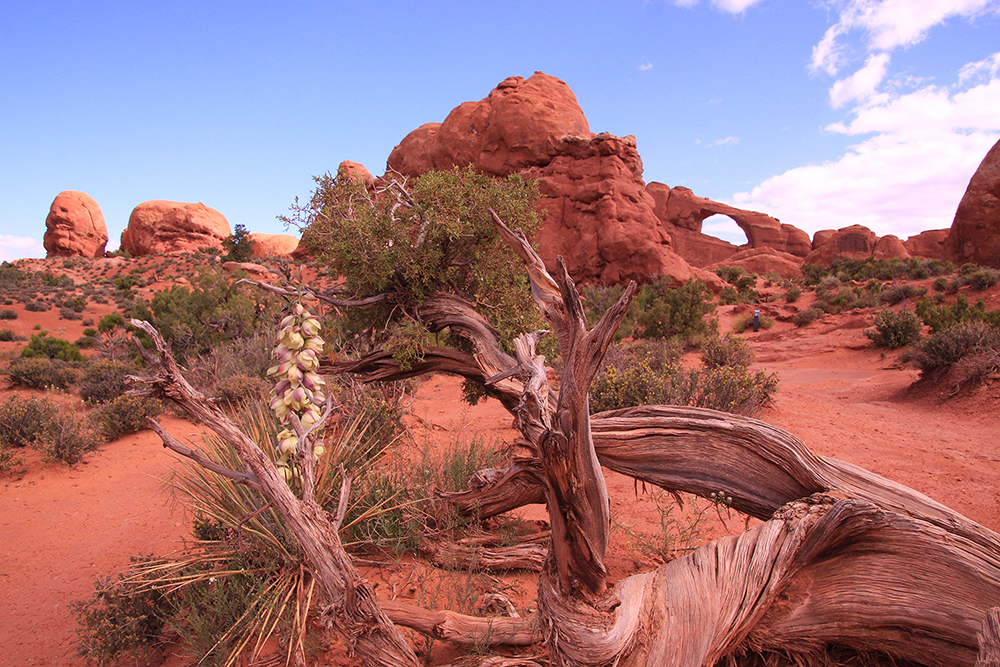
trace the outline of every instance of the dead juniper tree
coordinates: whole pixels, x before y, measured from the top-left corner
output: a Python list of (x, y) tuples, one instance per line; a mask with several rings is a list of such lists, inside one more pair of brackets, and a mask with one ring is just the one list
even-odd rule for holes
[[(393, 623), (458, 643), (528, 644), (544, 640), (556, 665), (708, 665), (783, 659), (797, 664), (834, 665), (843, 651), (872, 655), (871, 660), (938, 666), (995, 664), (996, 606), (1000, 605), (1000, 536), (912, 490), (852, 465), (812, 454), (796, 437), (759, 421), (715, 411), (679, 406), (649, 406), (589, 415), (587, 389), (635, 291), (631, 286), (593, 329), (588, 328), (576, 287), (561, 261), (553, 278), (521, 232), (512, 232), (492, 210), (489, 218), (499, 239), (516, 253), (529, 277), (531, 296), (555, 335), (564, 364), (559, 392), (551, 392), (539, 347), (542, 331), (522, 331), (506, 352), (497, 336), (497, 314), (450, 271), (476, 263), (472, 245), (419, 260), (443, 262), (447, 278), (402, 296), (387, 291), (380, 303), (430, 334), (447, 331), (462, 342), (451, 347), (422, 344), (417, 354), (372, 333), (369, 353), (355, 361), (326, 365), (329, 372), (349, 372), (366, 381), (400, 379), (433, 372), (455, 373), (498, 398), (511, 413), (532, 456), (518, 459), (508, 469), (483, 472), (476, 487), (451, 498), (460, 507), (486, 517), (531, 502), (545, 502), (552, 527), (550, 546), (540, 574), (537, 615), (525, 619), (473, 617), (376, 600), (354, 569), (338, 538), (339, 517), (330, 517), (305, 495), (295, 498), (268, 458), (185, 383), (154, 330), (160, 365), (148, 391), (173, 400), (231, 442), (247, 463), (246, 471), (218, 471), (244, 477), (278, 509), (294, 532), (323, 591), (324, 612), (354, 644), (366, 665), (417, 664)], [(719, 539), (688, 555), (609, 587), (605, 563), (610, 527), (610, 510), (602, 466), (672, 491), (684, 491), (705, 497), (720, 490), (732, 498), (732, 506), (765, 522), (741, 535)], [(412, 244), (441, 243), (427, 208), (397, 184), (370, 193), (355, 185), (335, 206), (314, 198), (314, 216), (325, 216), (327, 234), (336, 234), (338, 220), (370, 207), (396, 219)], [(298, 427), (298, 463), (307, 469), (312, 459), (308, 435)], [(371, 245), (380, 257), (401, 240), (389, 234)], [(385, 290), (405, 283), (406, 267), (388, 267), (397, 274), (382, 283)], [(461, 247), (462, 231), (454, 226), (443, 236)], [(308, 292), (340, 308), (349, 305), (326, 293)]]

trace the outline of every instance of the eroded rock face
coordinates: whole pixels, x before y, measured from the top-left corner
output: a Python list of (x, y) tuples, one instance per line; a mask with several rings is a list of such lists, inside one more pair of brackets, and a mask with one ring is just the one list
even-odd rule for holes
[(837, 231), (803, 259), (805, 263), (829, 265), (833, 260), (838, 258), (865, 259), (872, 257), (878, 238), (872, 230), (860, 225), (851, 225)]
[(642, 182), (642, 165), (634, 138), (591, 133), (586, 119), (568, 85), (556, 78), (538, 72), (530, 78), (512, 77), (505, 80), (482, 101), (464, 103), (452, 111), (442, 124), (425, 124), (406, 136), (389, 157), (388, 168), (410, 177), (435, 169), (441, 170), (472, 165), (476, 170), (502, 177), (515, 172), (538, 180), (541, 196), (537, 208), (544, 222), (535, 239), (545, 264), (554, 271), (556, 256), (563, 255), (574, 280), (610, 283), (633, 279), (644, 282), (667, 275), (682, 283), (698, 273), (671, 249), (671, 240), (653, 212), (654, 201)]
[[(703, 221), (714, 215), (723, 215), (732, 219), (746, 234), (749, 248), (767, 247), (804, 258), (813, 248), (807, 233), (791, 225), (783, 224), (777, 219), (762, 213), (741, 209), (695, 195), (689, 188), (678, 186), (671, 188), (661, 183), (651, 182), (646, 188), (654, 198), (656, 215), (671, 233), (677, 228), (701, 234)], [(693, 257), (678, 250), (686, 259), (697, 264), (705, 259)]]
[(914, 257), (920, 257), (934, 259), (939, 259), (942, 254), (945, 242), (949, 233), (950, 229), (940, 229), (938, 230), (928, 230), (907, 238), (903, 243), (910, 255)]
[(1000, 268), (1000, 142), (996, 143), (987, 154), (973, 176), (959, 205), (943, 249), (942, 258), (957, 264), (972, 263)]
[(53, 201), (46, 219), (46, 230), (43, 241), (48, 257), (63, 257), (78, 256), (91, 258), (104, 257), (108, 234), (103, 215), (96, 201), (85, 193), (77, 191), (63, 191)]
[(133, 256), (138, 256), (174, 252), (189, 252), (205, 248), (223, 249), (222, 241), (232, 233), (227, 219), (219, 212), (201, 203), (186, 203), (157, 200), (142, 203), (134, 209), (130, 217), (128, 226), (122, 233), (121, 246)]
[(254, 245), (253, 254), (254, 257), (274, 257), (291, 256), (299, 246), (299, 239), (293, 235), (285, 234), (268, 234), (255, 232), (248, 234)]
[(740, 266), (749, 272), (764, 276), (774, 272), (784, 279), (789, 279), (801, 275), (802, 258), (792, 254), (765, 247), (763, 248), (747, 248), (739, 251), (724, 260), (709, 266), (708, 269), (713, 271), (724, 266)]
[(901, 259), (907, 259), (912, 257), (902, 241), (894, 235), (887, 235), (882, 237), (878, 238), (872, 253), (873, 258), (879, 260), (886, 260), (894, 258)]

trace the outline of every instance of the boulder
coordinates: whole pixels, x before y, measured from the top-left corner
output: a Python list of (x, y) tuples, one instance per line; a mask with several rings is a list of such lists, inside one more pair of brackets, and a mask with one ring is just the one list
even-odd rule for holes
[(206, 248), (223, 249), (223, 240), (232, 233), (227, 219), (219, 212), (200, 203), (189, 203), (155, 200), (138, 205), (132, 212), (127, 228), (122, 233), (121, 246), (133, 256), (139, 256), (175, 252), (189, 252)]
[(338, 174), (342, 174), (351, 179), (363, 183), (367, 189), (371, 190), (375, 184), (375, 179), (367, 169), (362, 164), (351, 161), (342, 161), (338, 168)]
[(85, 193), (77, 191), (63, 191), (53, 201), (46, 219), (46, 230), (43, 241), (48, 257), (64, 257), (79, 256), (91, 258), (103, 257), (108, 239), (108, 232), (102, 212), (95, 200)]
[(291, 256), (295, 251), (299, 244), (299, 239), (293, 235), (285, 234), (268, 234), (255, 232), (248, 235), (253, 243), (253, 257), (274, 257)]
[(765, 247), (761, 248), (747, 248), (739, 251), (724, 260), (712, 265), (707, 268), (713, 271), (724, 266), (738, 266), (750, 272), (765, 276), (773, 272), (778, 274), (782, 279), (789, 279), (801, 275), (802, 258), (771, 248)]
[(872, 252), (872, 257), (877, 260), (900, 259), (908, 259), (912, 257), (902, 241), (893, 235), (886, 235), (878, 239)]
[(280, 279), (280, 277), (262, 265), (250, 262), (238, 262), (231, 261), (221, 263), (224, 271), (230, 274), (240, 271), (246, 274), (249, 278), (263, 282), (273, 283)]
[(918, 257), (934, 259), (939, 259), (942, 254), (945, 242), (949, 233), (950, 229), (940, 229), (938, 230), (928, 230), (907, 238), (903, 243), (910, 255), (914, 257)]
[(671, 188), (661, 183), (651, 182), (646, 189), (654, 196), (656, 215), (668, 229), (676, 227), (701, 234), (703, 221), (714, 215), (723, 215), (732, 219), (746, 234), (749, 248), (768, 247), (797, 256), (803, 257), (813, 249), (807, 233), (791, 225), (783, 224), (777, 219), (762, 213), (740, 209), (702, 197), (695, 196), (689, 188), (678, 186)]
[(556, 78), (538, 72), (527, 80), (514, 76), (503, 81), (484, 100), (464, 103), (452, 111), (443, 123), (424, 124), (405, 137), (389, 156), (387, 167), (405, 176), (416, 176), (430, 170), (470, 166), (484, 173), (503, 177), (515, 172), (538, 180), (541, 197), (536, 207), (544, 222), (534, 239), (547, 266), (554, 271), (556, 257), (562, 254), (575, 281), (615, 283), (632, 279), (644, 282), (667, 275), (681, 283), (699, 274), (671, 249), (671, 239), (653, 212), (654, 201), (642, 181), (642, 165), (634, 137), (618, 137), (608, 134), (591, 134), (586, 119), (568, 85)]
[(837, 231), (804, 258), (804, 263), (809, 263), (827, 265), (831, 264), (833, 260), (842, 258), (859, 259), (866, 259), (873, 256), (878, 238), (872, 230), (860, 225), (851, 225)]
[(988, 152), (971, 179), (966, 191), (959, 204), (940, 258), (960, 265), (966, 263), (1000, 267), (1000, 140)]

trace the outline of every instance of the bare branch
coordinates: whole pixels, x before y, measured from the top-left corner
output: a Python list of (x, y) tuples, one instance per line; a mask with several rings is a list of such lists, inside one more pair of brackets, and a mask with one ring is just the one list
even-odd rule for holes
[(260, 485), (251, 473), (247, 472), (242, 473), (232, 470), (213, 461), (197, 450), (183, 445), (166, 432), (158, 422), (151, 418), (147, 418), (148, 426), (162, 439), (163, 446), (181, 455), (191, 459), (204, 468), (239, 483), (244, 484), (260, 492)]

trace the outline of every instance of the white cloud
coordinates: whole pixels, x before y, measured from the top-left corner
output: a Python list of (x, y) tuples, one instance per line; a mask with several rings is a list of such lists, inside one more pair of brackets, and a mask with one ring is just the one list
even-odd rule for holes
[(731, 145), (739, 143), (739, 138), (731, 136), (727, 136), (727, 137), (716, 140), (709, 145), (714, 147), (715, 146)]
[(19, 259), (45, 257), (46, 252), (40, 240), (32, 238), (22, 237), (18, 237), (10, 235), (0, 235), (0, 261), (13, 261)]
[(959, 84), (964, 85), (973, 82), (978, 79), (984, 79), (989, 80), (995, 78), (1000, 68), (1000, 51), (982, 60), (965, 65), (959, 72)]
[(834, 229), (861, 223), (880, 235), (893, 234), (903, 238), (924, 230), (949, 227), (968, 182), (986, 153), (1000, 138), (1000, 79), (995, 77), (986, 83), (953, 93), (941, 86), (929, 86), (905, 95), (879, 94), (852, 110), (853, 120), (831, 125), (826, 130), (854, 136), (872, 134), (835, 161), (800, 167), (770, 178), (752, 190), (734, 195), (734, 203), (740, 207), (763, 211), (812, 234), (819, 229)]
[[(718, 9), (727, 12), (735, 14), (742, 13), (754, 5), (757, 4), (763, 0), (711, 0), (711, 4)], [(673, 4), (682, 8), (690, 8), (698, 5), (698, 0), (673, 0)]]
[(732, 13), (742, 13), (747, 9), (761, 1), (762, 0), (712, 0), (712, 4), (719, 9)]
[(839, 108), (850, 102), (857, 100), (865, 100), (874, 95), (885, 76), (890, 57), (888, 53), (880, 53), (870, 57), (863, 68), (859, 70), (849, 77), (836, 81), (829, 91), (832, 108)]
[(814, 48), (811, 66), (813, 71), (823, 70), (832, 75), (837, 72), (845, 59), (845, 46), (838, 40), (853, 30), (864, 32), (868, 53), (887, 52), (915, 44), (923, 40), (931, 28), (955, 17), (971, 18), (986, 12), (1000, 12), (1000, 0), (832, 0), (829, 4), (838, 15), (838, 22), (829, 29), (819, 44)]
[(638, 67), (639, 71), (647, 71), (653, 69), (654, 65), (650, 63), (645, 58), (641, 62)]

